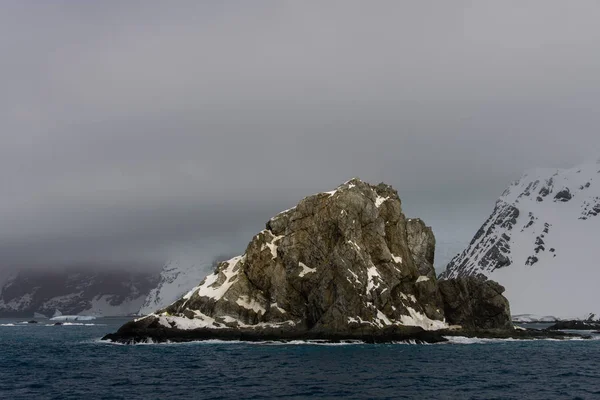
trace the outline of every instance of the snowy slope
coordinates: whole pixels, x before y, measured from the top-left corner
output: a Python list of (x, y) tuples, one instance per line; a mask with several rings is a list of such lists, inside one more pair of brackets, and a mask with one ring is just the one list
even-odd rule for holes
[(526, 313), (564, 317), (586, 317), (591, 311), (600, 316), (600, 292), (597, 288), (600, 281), (600, 160), (568, 169), (536, 169), (528, 172), (507, 188), (498, 201), (492, 214), (480, 229), (464, 252), (452, 259), (442, 277), (447, 278), (483, 274), (503, 284), (507, 289), (505, 294), (510, 301), (513, 314)]
[(136, 296), (132, 296), (125, 301), (121, 302), (113, 302), (114, 296), (105, 294), (103, 295), (99, 295), (92, 299), (88, 308), (79, 314), (85, 315), (104, 316), (123, 316), (136, 314), (140, 307), (148, 297), (144, 294)]
[(8, 276), (0, 287), (0, 316), (31, 316), (37, 313), (49, 316), (57, 310), (65, 314), (79, 314), (103, 316), (131, 315), (137, 311), (151, 289), (156, 286), (158, 280), (155, 272), (106, 270), (101, 269), (93, 270), (82, 268), (68, 268), (59, 270), (21, 270)]
[(189, 265), (174, 261), (170, 261), (162, 269), (159, 282), (156, 288), (152, 289), (139, 309), (138, 314), (145, 315), (167, 306), (174, 302), (204, 279), (204, 277), (210, 273), (211, 262), (199, 263), (196, 265)]

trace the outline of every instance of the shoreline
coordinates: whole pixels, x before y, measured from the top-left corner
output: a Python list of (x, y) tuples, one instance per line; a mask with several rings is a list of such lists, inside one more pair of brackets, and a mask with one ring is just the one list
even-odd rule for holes
[(418, 344), (431, 344), (448, 342), (448, 337), (460, 337), (484, 339), (513, 339), (517, 340), (540, 339), (548, 339), (565, 340), (574, 338), (591, 339), (592, 336), (565, 332), (529, 329), (495, 330), (446, 329), (431, 331), (427, 331), (417, 327), (390, 327), (374, 330), (367, 329), (359, 331), (337, 332), (318, 332), (272, 328), (262, 329), (217, 329), (201, 328), (190, 330), (163, 327), (149, 328), (141, 328), (131, 321), (116, 332), (105, 335), (101, 340), (116, 343), (127, 344), (150, 343), (179, 343), (214, 340), (252, 342), (265, 342), (318, 341), (326, 343), (341, 343), (351, 341), (361, 342), (367, 344), (403, 342), (414, 342)]

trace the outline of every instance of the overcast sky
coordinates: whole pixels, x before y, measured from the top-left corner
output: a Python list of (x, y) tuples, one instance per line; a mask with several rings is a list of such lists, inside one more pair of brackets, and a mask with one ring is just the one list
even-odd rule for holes
[(0, 267), (104, 263), (161, 264), (168, 259), (211, 260), (215, 254), (242, 250), (269, 217), (312, 193), (332, 189), (355, 175), (374, 184), (384, 180), (398, 189), (407, 215), (422, 218), (435, 229), (442, 252), (468, 241), (491, 211), (498, 195), (526, 169), (538, 166), (567, 167), (600, 153), (600, 2), (596, 1), (251, 1), (4, 1), (0, 5)]

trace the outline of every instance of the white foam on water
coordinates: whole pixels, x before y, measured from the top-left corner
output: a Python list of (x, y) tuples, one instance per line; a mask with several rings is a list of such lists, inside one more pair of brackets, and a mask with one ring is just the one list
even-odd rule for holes
[(334, 343), (330, 342), (315, 340), (302, 340), (280, 341), (250, 341), (228, 340), (213, 339), (184, 342), (173, 342), (169, 341), (163, 342), (155, 342), (150, 338), (143, 342), (130, 344), (126, 344), (115, 342), (102, 340), (99, 338), (93, 340), (92, 343), (97, 344), (127, 346), (145, 346), (150, 345), (165, 346), (178, 345), (176, 346), (187, 345), (231, 345), (238, 344), (262, 346), (295, 346), (299, 345), (320, 346), (338, 346), (359, 345), (363, 345), (366, 343), (364, 342), (356, 340), (348, 340)]
[(400, 341), (393, 341), (390, 343), (385, 343), (383, 344), (402, 345), (419, 345), (417, 346), (426, 345), (433, 345), (430, 343), (424, 342), (412, 339), (408, 340)]
[(467, 344), (488, 344), (497, 343), (520, 342), (545, 341), (566, 342), (575, 341), (579, 341), (600, 340), (600, 336), (596, 336), (589, 339), (584, 338), (580, 337), (576, 337), (560, 339), (554, 338), (536, 338), (526, 339), (504, 338), (473, 338), (458, 336), (448, 336), (443, 338), (448, 339), (448, 342), (444, 342), (439, 344), (459, 344), (463, 345)]
[[(359, 340), (344, 340), (340, 342), (329, 342), (322, 340), (302, 340), (280, 341), (248, 341), (215, 339), (184, 342), (156, 342), (149, 338), (144, 342), (128, 344), (102, 340), (100, 338), (92, 340), (92, 343), (106, 345), (129, 346), (146, 346), (151, 345), (160, 346), (185, 345), (189, 346), (202, 345), (237, 345), (241, 344), (245, 345), (262, 346), (338, 346), (361, 345), (373, 345)], [(600, 340), (600, 336), (596, 336), (588, 339), (577, 337), (563, 339), (547, 338), (542, 339), (488, 338), (472, 338), (460, 336), (445, 336), (448, 342), (433, 343), (429, 343), (413, 339), (379, 343), (374, 345), (413, 345), (419, 346), (428, 345), (449, 345), (456, 344), (460, 345), (501, 343), (522, 342), (545, 341), (562, 342), (581, 341)]]

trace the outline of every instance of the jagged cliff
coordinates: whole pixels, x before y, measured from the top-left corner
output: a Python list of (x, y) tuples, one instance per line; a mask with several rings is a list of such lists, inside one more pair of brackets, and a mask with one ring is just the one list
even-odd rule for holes
[(116, 334), (108, 335), (106, 339), (128, 342), (151, 338), (155, 340), (187, 340), (219, 337), (224, 339), (291, 338), (335, 339), (340, 338), (380, 338), (384, 340), (422, 335), (428, 332), (462, 327), (512, 330), (508, 303), (502, 295), (502, 287), (494, 283), (468, 279), (438, 284), (433, 267), (435, 244), (434, 234), (420, 219), (405, 219), (397, 192), (390, 186), (383, 184), (372, 186), (354, 178), (333, 191), (306, 197), (295, 207), (279, 214), (267, 222), (265, 229), (253, 237), (244, 254), (219, 264), (215, 272), (175, 303), (143, 318), (124, 325)]

